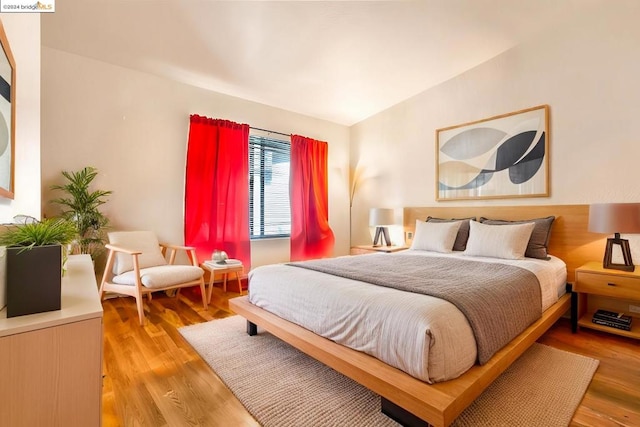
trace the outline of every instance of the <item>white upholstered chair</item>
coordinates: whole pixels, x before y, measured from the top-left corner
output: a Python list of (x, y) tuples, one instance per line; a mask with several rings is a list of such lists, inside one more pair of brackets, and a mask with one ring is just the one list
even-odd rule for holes
[[(164, 244), (159, 243), (154, 233), (149, 231), (108, 232), (109, 242), (106, 247), (109, 251), (106, 265), (100, 288), (100, 299), (108, 291), (135, 297), (139, 317), (140, 325), (144, 325), (143, 295), (147, 295), (151, 300), (151, 292), (200, 285), (204, 309), (207, 309), (207, 303), (205, 285), (203, 278), (204, 271), (199, 267), (194, 248), (190, 247)], [(178, 250), (185, 250), (191, 265), (182, 265), (174, 264), (176, 256)], [(167, 260), (167, 250), (169, 251)]]

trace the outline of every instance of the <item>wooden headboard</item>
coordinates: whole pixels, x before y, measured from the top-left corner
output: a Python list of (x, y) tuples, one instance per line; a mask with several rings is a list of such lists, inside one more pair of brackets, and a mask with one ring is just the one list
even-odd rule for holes
[(587, 261), (598, 261), (602, 259), (604, 252), (606, 235), (587, 232), (589, 205), (538, 205), (536, 206), (487, 206), (445, 207), (441, 206), (433, 207), (410, 207), (404, 208), (404, 227), (406, 232), (415, 231), (415, 223), (418, 219), (424, 221), (429, 216), (441, 218), (450, 218), (485, 217), (494, 219), (519, 220), (544, 217), (554, 215), (556, 219), (553, 224), (549, 246), (549, 253), (562, 259), (567, 265), (568, 281), (574, 282), (575, 270)]

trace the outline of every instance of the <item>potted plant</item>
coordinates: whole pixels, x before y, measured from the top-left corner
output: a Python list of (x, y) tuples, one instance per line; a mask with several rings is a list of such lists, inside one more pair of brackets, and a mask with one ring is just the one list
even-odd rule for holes
[(7, 227), (6, 231), (0, 235), (0, 246), (6, 246), (6, 287), (7, 317), (11, 317), (48, 311), (59, 310), (61, 306), (61, 285), (63, 254), (64, 248), (75, 238), (76, 229), (73, 223), (63, 218), (44, 219), (39, 222), (35, 220)]
[(50, 189), (64, 191), (67, 195), (51, 201), (64, 207), (61, 216), (76, 225), (76, 237), (72, 243), (70, 250), (72, 254), (89, 254), (93, 260), (104, 250), (105, 230), (109, 223), (108, 219), (98, 208), (106, 202), (105, 198), (112, 193), (111, 191), (97, 190), (90, 191), (90, 187), (98, 172), (95, 167), (86, 167), (76, 172), (61, 172), (67, 181), (64, 185), (53, 185)]

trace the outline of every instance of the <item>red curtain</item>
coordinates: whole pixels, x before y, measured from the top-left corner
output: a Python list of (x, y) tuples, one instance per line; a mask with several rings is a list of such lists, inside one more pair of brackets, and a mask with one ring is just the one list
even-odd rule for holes
[(185, 244), (195, 247), (199, 261), (209, 260), (214, 249), (224, 250), (229, 257), (241, 260), (246, 271), (250, 270), (251, 259), (249, 229), (248, 140), (250, 126), (229, 121), (192, 115), (190, 121), (185, 180)]
[(291, 136), (291, 146), (290, 201), (291, 207), (291, 253), (290, 257), (292, 261), (328, 257), (332, 256), (335, 238), (328, 221), (328, 184), (327, 165), (328, 143), (296, 135)]

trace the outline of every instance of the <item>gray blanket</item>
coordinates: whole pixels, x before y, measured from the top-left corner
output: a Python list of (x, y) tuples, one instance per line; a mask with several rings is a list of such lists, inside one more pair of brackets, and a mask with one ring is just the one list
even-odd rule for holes
[(289, 263), (290, 265), (401, 290), (433, 296), (451, 302), (465, 315), (471, 326), (477, 343), (479, 364), (484, 364), (499, 350), (541, 316), (541, 289), (537, 278), (531, 271), (515, 266), (444, 257), (422, 257), (403, 254), (369, 254), (354, 256)]

